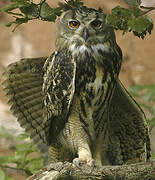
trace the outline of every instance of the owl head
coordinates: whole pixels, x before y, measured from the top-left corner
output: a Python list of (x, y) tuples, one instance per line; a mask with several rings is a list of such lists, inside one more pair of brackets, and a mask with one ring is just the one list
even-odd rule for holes
[(111, 41), (115, 41), (115, 36), (112, 28), (108, 25), (106, 25), (105, 20), (106, 16), (101, 10), (97, 10), (83, 6), (79, 8), (66, 11), (62, 14), (56, 24), (56, 48), (57, 50), (68, 49), (73, 52), (75, 53), (79, 53), (79, 52), (83, 53), (83, 51), (92, 52), (92, 50), (101, 48), (108, 49), (108, 44), (107, 42)]

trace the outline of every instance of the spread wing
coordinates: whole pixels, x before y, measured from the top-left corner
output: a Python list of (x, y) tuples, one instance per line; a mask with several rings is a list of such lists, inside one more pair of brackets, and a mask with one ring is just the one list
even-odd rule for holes
[[(150, 147), (149, 136), (148, 127), (146, 123), (146, 119), (144, 114), (142, 110), (136, 102), (127, 91), (123, 86), (119, 80), (117, 80), (116, 87), (111, 103), (110, 110), (110, 122), (116, 137), (116, 136), (119, 138), (121, 150), (122, 150), (121, 154), (123, 157), (123, 161), (126, 162), (126, 160), (134, 160), (138, 159), (138, 161), (141, 161), (142, 159), (141, 155), (144, 154), (146, 155), (143, 160), (149, 159), (150, 155)], [(113, 143), (116, 144), (116, 141)]]
[(68, 115), (71, 104), (75, 89), (75, 82), (76, 64), (69, 51), (65, 50), (60, 52), (56, 52), (54, 56), (48, 58), (44, 66), (44, 79), (43, 88), (44, 104), (43, 113), (44, 125), (47, 131), (46, 141), (49, 144), (56, 141), (56, 138), (64, 126), (67, 120), (67, 115)]
[(43, 66), (47, 58), (43, 57), (41, 58), (27, 59), (23, 59), (15, 63), (9, 65), (5, 72), (3, 74), (3, 84), (2, 82), (3, 89), (5, 93), (8, 98), (8, 102), (11, 106), (11, 110), (16, 117), (17, 117), (18, 121), (23, 128), (29, 133), (31, 138), (32, 138), (39, 148), (41, 152), (47, 151), (46, 150), (46, 146), (44, 143), (44, 138), (45, 134), (44, 132), (44, 128), (42, 125), (42, 102), (43, 98), (42, 94), (43, 74)]

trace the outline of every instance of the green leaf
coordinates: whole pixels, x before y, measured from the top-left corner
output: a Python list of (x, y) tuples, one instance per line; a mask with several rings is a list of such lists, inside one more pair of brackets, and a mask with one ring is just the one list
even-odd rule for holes
[(27, 144), (20, 144), (16, 145), (16, 150), (17, 152), (15, 153), (20, 154), (28, 154), (34, 152), (38, 151), (37, 150), (35, 146), (33, 145), (31, 144), (33, 143), (29, 143)]
[(136, 17), (141, 16), (141, 10), (140, 9), (136, 7), (131, 7), (133, 8), (130, 8), (131, 13)]
[[(37, 149), (31, 141), (30, 143), (18, 144), (16, 146), (16, 151), (14, 155), (12, 156), (6, 156), (0, 157), (0, 165), (3, 165), (11, 163), (12, 164), (13, 162), (16, 166), (16, 168), (20, 168), (24, 169), (27, 175), (31, 175), (39, 170), (43, 167), (44, 158), (43, 157), (35, 158), (37, 157), (32, 157), (31, 153), (36, 152), (37, 152)], [(13, 138), (14, 140), (18, 141), (23, 141), (30, 137), (26, 134), (24, 133), (19, 135), (15, 138)], [(7, 130), (4, 129), (6, 128), (0, 127), (0, 133), (3, 134), (7, 133)], [(13, 180), (15, 179), (5, 176), (5, 180)], [(0, 175), (0, 180), (1, 180), (1, 176)]]
[(16, 24), (15, 28), (12, 30), (14, 32), (16, 28), (20, 25), (24, 23), (27, 23), (29, 19), (27, 17), (25, 18), (16, 18), (16, 21), (9, 22), (9, 23), (4, 26), (10, 27), (12, 24)]
[(131, 20), (131, 21), (128, 22), (129, 27), (133, 30), (133, 33), (137, 36), (142, 38), (143, 39), (148, 32), (150, 35), (153, 28), (153, 24), (151, 18), (150, 18), (147, 16), (140, 16), (136, 18)]
[(53, 8), (51, 8), (46, 2), (41, 5), (40, 13), (40, 17), (41, 19), (46, 21), (50, 21), (54, 22), (56, 19), (56, 15)]
[(112, 13), (118, 16), (122, 17), (126, 17), (126, 19), (129, 19), (131, 16), (131, 11), (129, 9), (123, 8), (119, 6), (116, 6), (116, 7), (112, 9)]
[(29, 5), (31, 4), (26, 1), (19, 1), (21, 2), (14, 3), (7, 6), (8, 7), (0, 8), (1, 13), (2, 12), (8, 12), (18, 8), (27, 7), (31, 6)]
[(150, 21), (145, 17), (147, 16), (141, 16), (139, 17), (138, 17), (134, 19), (129, 20), (128, 23), (129, 28), (133, 29), (132, 30), (137, 32), (140, 33), (146, 30), (147, 30), (147, 29), (150, 25)]
[(21, 133), (23, 134), (19, 134), (19, 135), (14, 137), (14, 140), (19, 141), (24, 140), (29, 138), (29, 135), (25, 133)]
[(144, 100), (148, 102), (153, 101), (155, 101), (155, 85), (154, 84), (152, 85), (143, 86), (143, 89), (147, 90), (146, 91), (143, 95)]
[(112, 14), (109, 14), (106, 18), (106, 23), (112, 26), (116, 29), (118, 29), (126, 31), (128, 30), (128, 22), (130, 18), (131, 20), (131, 11), (127, 9), (123, 8), (122, 8), (119, 6), (116, 7), (112, 9)]
[(14, 178), (6, 176), (5, 180), (16, 180)]
[(17, 163), (20, 157), (18, 156), (2, 156), (4, 157), (0, 157), (0, 165), (2, 165), (6, 163)]
[(152, 159), (155, 159), (155, 154), (152, 154)]
[(80, 8), (78, 7), (83, 6), (84, 3), (80, 0), (71, 0), (67, 1), (67, 3), (59, 3), (59, 7), (65, 11), (73, 8)]
[(16, 18), (16, 24), (18, 24), (18, 25), (23, 23), (27, 23), (28, 22), (28, 18)]
[(13, 15), (23, 17), (23, 14), (19, 13), (16, 13), (12, 11), (8, 11), (7, 13)]
[[(155, 101), (155, 85), (153, 84), (151, 85), (141, 85), (131, 86), (129, 89), (129, 90), (132, 95), (137, 97), (141, 96), (145, 99), (144, 100), (149, 102), (150, 100)], [(142, 90), (145, 90), (145, 92), (141, 94)]]
[(16, 180), (14, 178), (6, 176), (5, 180)]
[(36, 159), (32, 159), (29, 161), (28, 168), (33, 174), (37, 172), (38, 171), (43, 168), (44, 160), (43, 158), (38, 158)]
[(62, 12), (62, 9), (59, 7), (53, 9), (55, 14), (55, 15), (60, 16)]
[(3, 172), (0, 168), (0, 180), (5, 180), (6, 177), (4, 171)]
[(12, 21), (6, 24), (4, 25), (8, 27), (9, 27), (13, 24), (16, 24), (16, 21)]
[(21, 7), (20, 9), (23, 14), (28, 18), (38, 17), (39, 15), (39, 10), (38, 5), (37, 5), (33, 3), (31, 3), (31, 5), (27, 7), (28, 6), (24, 7)]
[(141, 95), (139, 94), (140, 92), (143, 88), (142, 86), (137, 86), (139, 85), (135, 86), (130, 86), (129, 89), (130, 94), (135, 97), (139, 97)]
[(150, 35), (151, 33), (151, 32), (153, 29), (154, 24), (153, 23), (152, 19), (148, 16), (146, 16), (147, 19), (150, 23), (150, 25), (147, 29), (149, 33)]
[(132, 6), (139, 6), (141, 4), (141, 0), (125, 0), (123, 1)]

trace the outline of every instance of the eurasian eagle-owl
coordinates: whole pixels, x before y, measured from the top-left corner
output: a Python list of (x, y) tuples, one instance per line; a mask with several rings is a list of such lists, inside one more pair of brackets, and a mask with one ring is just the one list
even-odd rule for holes
[(142, 111), (120, 82), (118, 78), (122, 60), (122, 55), (121, 50), (116, 42), (113, 29), (105, 23), (106, 15), (101, 11), (84, 7), (66, 11), (61, 15), (56, 25), (56, 50), (52, 55), (47, 58), (24, 59), (9, 66), (3, 76), (4, 80), (3, 85), (4, 89), (9, 100), (13, 114), (17, 117), (20, 124), (30, 135), (41, 151), (47, 148), (49, 158), (51, 162), (64, 161), (72, 161), (77, 164), (84, 162), (91, 165), (95, 164), (98, 165), (111, 165), (122, 164), (145, 161), (150, 157), (150, 149), (148, 128), (145, 121), (145, 117)]

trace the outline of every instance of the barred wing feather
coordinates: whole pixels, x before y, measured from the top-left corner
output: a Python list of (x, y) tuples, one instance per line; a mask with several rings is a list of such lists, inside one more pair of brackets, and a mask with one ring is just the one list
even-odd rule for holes
[(29, 133), (31, 137), (39, 148), (41, 152), (47, 151), (47, 148), (44, 142), (44, 138), (45, 134), (44, 126), (42, 126), (42, 104), (43, 98), (42, 94), (43, 74), (43, 66), (47, 58), (46, 57), (43, 57), (39, 58), (35, 58), (23, 59), (18, 62), (9, 65), (7, 69), (3, 74), (3, 84), (2, 82), (3, 89), (5, 93), (8, 98), (8, 102), (11, 106), (11, 110), (13, 114), (17, 117), (19, 123), (20, 123), (21, 127), (25, 128), (25, 131)]

